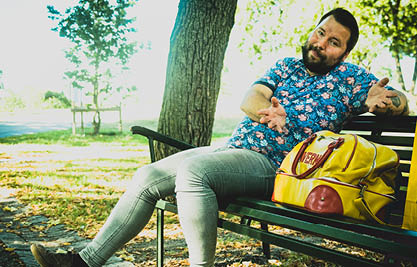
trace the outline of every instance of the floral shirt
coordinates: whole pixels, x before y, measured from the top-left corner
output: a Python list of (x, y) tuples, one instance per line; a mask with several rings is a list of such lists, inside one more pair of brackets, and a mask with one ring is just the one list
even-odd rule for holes
[(347, 119), (352, 116), (360, 113), (364, 110), (364, 106), (368, 91), (378, 80), (374, 75), (368, 72), (364, 68), (348, 63), (342, 62), (325, 75), (309, 76), (302, 59), (286, 58), (276, 62), (273, 67), (268, 70), (265, 75), (255, 82), (269, 87), (285, 109), (287, 114), (285, 130), (282, 134), (267, 127), (267, 125), (256, 122), (246, 116), (240, 123), (227, 143), (228, 147), (248, 149), (264, 154), (279, 167), (286, 154), (297, 144), (315, 132), (322, 130), (330, 130), (338, 133)]

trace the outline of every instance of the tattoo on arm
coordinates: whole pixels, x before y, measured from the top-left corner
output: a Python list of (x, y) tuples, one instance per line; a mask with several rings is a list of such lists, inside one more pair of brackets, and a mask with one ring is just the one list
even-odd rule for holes
[(399, 108), (401, 104), (401, 100), (400, 97), (396, 96), (394, 97), (392, 97), (391, 100), (393, 105), (398, 108), (398, 106)]
[(403, 110), (400, 115), (409, 114), (409, 110), (408, 103), (406, 103), (406, 104), (403, 109)]
[(409, 112), (408, 102), (404, 95), (401, 92), (401, 95), (391, 98), (392, 104), (393, 105), (386, 110), (385, 114), (389, 116), (392, 115), (407, 115)]

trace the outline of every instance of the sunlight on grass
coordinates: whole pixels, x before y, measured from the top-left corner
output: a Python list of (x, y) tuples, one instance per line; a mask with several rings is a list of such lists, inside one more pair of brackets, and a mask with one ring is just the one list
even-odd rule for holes
[(127, 135), (99, 136), (70, 136), (68, 131), (57, 131), (53, 132), (5, 138), (0, 139), (0, 186), (4, 188), (11, 188), (16, 189), (18, 199), (29, 206), (28, 214), (41, 214), (50, 217), (51, 225), (61, 223), (87, 237), (93, 237), (96, 233), (127, 186), (128, 182), (137, 168), (149, 163), (149, 158), (146, 144), (144, 139)]
[[(133, 174), (139, 167), (149, 163), (149, 152), (146, 138), (128, 133), (105, 134), (95, 135), (87, 134), (83, 136), (79, 135), (72, 135), (70, 130), (62, 130), (33, 134), (0, 138), (0, 187), (16, 189), (18, 199), (30, 207), (28, 214), (42, 214), (50, 217), (52, 224), (65, 223), (68, 228), (78, 231), (82, 235), (90, 237), (94, 236), (127, 186)], [(168, 215), (166, 224), (178, 228), (178, 220), (176, 215)], [(154, 216), (147, 227), (151, 228), (155, 226)], [(213, 136), (224, 137), (223, 133)]]
[(45, 145), (54, 144), (60, 144), (70, 146), (88, 146), (95, 142), (104, 143), (109, 143), (117, 144), (123, 146), (127, 146), (140, 143), (144, 145), (147, 141), (145, 137), (132, 135), (130, 132), (126, 132), (114, 134), (109, 134), (103, 133), (98, 135), (94, 135), (87, 133), (84, 135), (72, 135), (72, 131), (70, 130), (63, 130), (43, 132), (41, 133), (23, 135), (0, 138), (0, 143), (7, 144), (47, 144)]

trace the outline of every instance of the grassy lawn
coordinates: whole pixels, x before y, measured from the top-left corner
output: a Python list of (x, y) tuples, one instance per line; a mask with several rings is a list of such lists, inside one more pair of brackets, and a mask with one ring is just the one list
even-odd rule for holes
[(30, 206), (32, 214), (41, 214), (49, 216), (53, 224), (64, 223), (71, 229), (77, 230), (80, 234), (90, 237), (94, 236), (125, 188), (132, 175), (138, 167), (150, 163), (145, 138), (129, 134), (72, 136), (71, 131), (57, 131), (4, 138), (0, 139), (0, 186), (17, 189), (17, 196), (19, 200)]

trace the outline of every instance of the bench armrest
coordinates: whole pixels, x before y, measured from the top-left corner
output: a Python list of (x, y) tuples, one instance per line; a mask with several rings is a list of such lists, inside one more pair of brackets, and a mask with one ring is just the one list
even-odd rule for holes
[(144, 127), (138, 126), (133, 126), (131, 129), (132, 134), (138, 134), (147, 137), (150, 143), (154, 140), (158, 141), (181, 150), (186, 150), (192, 148), (196, 147), (195, 146), (168, 136), (165, 135)]

